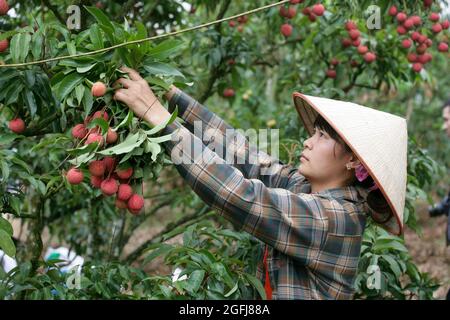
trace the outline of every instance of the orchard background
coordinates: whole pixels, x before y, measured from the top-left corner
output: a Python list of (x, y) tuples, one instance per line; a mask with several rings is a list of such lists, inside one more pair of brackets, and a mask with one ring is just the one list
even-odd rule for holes
[[(292, 91), (356, 102), (406, 117), (409, 130), (407, 203), (405, 208), (406, 238), (393, 236), (370, 223), (365, 232), (355, 299), (423, 299), (442, 298), (449, 286), (448, 264), (445, 260), (444, 220), (428, 221), (425, 206), (444, 194), (448, 186), (449, 144), (441, 130), (441, 106), (448, 97), (449, 78), (448, 27), (448, 3), (442, 1), (288, 1), (284, 4), (214, 24), (208, 27), (101, 51), (108, 47), (167, 33), (226, 18), (277, 2), (273, 0), (241, 1), (223, 0), (155, 1), (24, 1), (0, 0), (0, 64), (19, 64), (14, 67), (0, 67), (0, 247), (7, 255), (15, 257), (19, 266), (6, 274), (0, 267), (0, 298), (5, 299), (225, 299), (264, 298), (264, 290), (254, 275), (259, 256), (258, 242), (249, 235), (237, 231), (202, 203), (176, 173), (161, 145), (168, 137), (160, 135), (162, 127), (152, 128), (140, 121), (124, 106), (112, 99), (114, 81), (123, 75), (118, 69), (122, 64), (137, 69), (160, 97), (173, 82), (237, 128), (280, 128), (282, 160), (297, 166), (303, 140), (307, 138), (292, 104)], [(76, 270), (62, 272), (61, 260), (43, 260), (46, 248), (64, 245), (85, 259), (77, 285), (71, 286)], [(70, 5), (78, 5), (81, 14), (80, 30), (67, 28)], [(381, 288), (371, 288), (369, 266), (378, 266), (381, 271)], [(23, 63), (61, 56), (81, 54), (95, 50), (99, 53), (29, 65)], [(423, 267), (423, 255), (428, 263), (435, 255), (437, 272)], [(379, 13), (381, 25), (375, 29), (368, 26)], [(182, 270), (178, 281), (172, 281), (171, 273), (178, 267)], [(118, 195), (116, 181), (131, 186)], [(372, 4), (380, 11), (365, 12)]]

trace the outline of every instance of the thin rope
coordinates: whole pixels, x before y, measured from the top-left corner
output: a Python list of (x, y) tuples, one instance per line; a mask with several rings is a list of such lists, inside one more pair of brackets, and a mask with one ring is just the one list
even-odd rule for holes
[(163, 38), (177, 35), (183, 33), (192, 31), (230, 20), (232, 20), (245, 15), (248, 15), (280, 5), (288, 2), (291, 0), (284, 0), (279, 2), (267, 5), (245, 12), (232, 16), (224, 18), (203, 24), (196, 26), (172, 32), (150, 37), (144, 39), (140, 39), (126, 42), (105, 48), (93, 51), (71, 55), (62, 56), (50, 58), (42, 60), (34, 61), (23, 63), (8, 64), (0, 65), (0, 68), (17, 67), (40, 64), (55, 61), (93, 55), (109, 51), (118, 48), (133, 44), (138, 44), (144, 42)]

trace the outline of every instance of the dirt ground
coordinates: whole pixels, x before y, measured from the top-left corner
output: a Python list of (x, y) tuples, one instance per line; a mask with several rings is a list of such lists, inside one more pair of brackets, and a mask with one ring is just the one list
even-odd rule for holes
[(432, 277), (436, 278), (441, 285), (433, 296), (437, 299), (445, 299), (447, 293), (450, 288), (450, 246), (447, 247), (445, 237), (447, 225), (447, 217), (442, 216), (433, 218), (429, 217), (426, 204), (420, 204), (417, 208), (419, 223), (422, 228), (422, 234), (418, 235), (413, 231), (406, 228), (405, 233), (405, 241), (407, 246), (414, 261), (417, 265), (420, 271), (429, 273)]

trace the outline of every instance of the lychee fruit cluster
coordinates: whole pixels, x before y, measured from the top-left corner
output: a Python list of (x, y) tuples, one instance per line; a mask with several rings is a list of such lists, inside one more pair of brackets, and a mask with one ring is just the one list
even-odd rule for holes
[[(438, 37), (441, 32), (449, 28), (450, 24), (449, 19), (443, 20), (437, 12), (431, 12), (426, 19), (422, 20), (421, 16), (415, 15), (408, 16), (405, 12), (399, 11), (397, 7), (394, 5), (389, 8), (388, 13), (397, 24), (397, 33), (401, 36), (405, 36), (401, 40), (401, 47), (409, 51), (407, 54), (407, 59), (411, 64), (412, 71), (419, 72), (424, 68), (424, 66), (432, 60), (432, 54), (426, 51), (433, 45), (433, 40), (429, 37)], [(448, 42), (440, 41), (437, 46), (438, 51), (443, 52), (448, 52)], [(432, 5), (433, 1), (424, 1), (424, 5), (428, 8)], [(425, 27), (426, 23), (428, 26), (424, 30), (419, 28)], [(427, 31), (431, 35), (429, 36), (425, 35)]]
[[(94, 160), (89, 163), (87, 170), (90, 175), (90, 183), (93, 188), (100, 189), (105, 197), (116, 196), (115, 203), (116, 207), (122, 209), (128, 209), (129, 212), (136, 215), (140, 213), (144, 205), (144, 198), (134, 192), (130, 184), (130, 179), (132, 178), (134, 171), (132, 167), (122, 168), (116, 166), (117, 162), (114, 157), (105, 157), (100, 160)], [(83, 182), (84, 178), (84, 174), (82, 170), (73, 166), (67, 171), (66, 176), (67, 181), (73, 185), (77, 185)]]

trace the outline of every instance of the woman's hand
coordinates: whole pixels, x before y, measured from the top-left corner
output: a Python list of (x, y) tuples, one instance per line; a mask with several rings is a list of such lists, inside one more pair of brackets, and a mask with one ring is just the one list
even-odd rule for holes
[(120, 84), (124, 87), (116, 90), (114, 95), (114, 99), (125, 103), (139, 118), (143, 119), (153, 125), (156, 125), (163, 122), (168, 117), (170, 117), (170, 113), (164, 108), (149, 86), (146, 80), (141, 77), (138, 72), (130, 68), (122, 67), (121, 70), (129, 74), (130, 79), (121, 78), (117, 80), (115, 84)]

